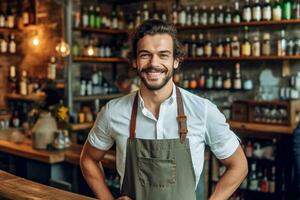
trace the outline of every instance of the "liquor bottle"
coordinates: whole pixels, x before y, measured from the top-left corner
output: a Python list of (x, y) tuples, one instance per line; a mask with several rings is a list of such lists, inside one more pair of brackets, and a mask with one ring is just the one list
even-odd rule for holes
[(16, 53), (16, 46), (15, 37), (12, 33), (10, 36), (10, 40), (8, 45), (9, 49), (8, 47), (9, 50), (9, 53), (13, 54)]
[(258, 36), (254, 36), (252, 44), (252, 56), (261, 56), (261, 45), (259, 39), (259, 37)]
[(142, 20), (145, 21), (149, 19), (150, 17), (147, 3), (144, 3), (143, 6), (142, 16)]
[(15, 26), (15, 17), (12, 11), (11, 5), (11, 1), (7, 1), (7, 5), (6, 16), (6, 27), (9, 28), (14, 28)]
[(270, 0), (265, 0), (265, 4), (263, 6), (262, 19), (266, 21), (270, 21), (272, 17), (272, 8), (270, 2)]
[(141, 14), (140, 10), (137, 10), (136, 12), (135, 21), (135, 25), (136, 27), (140, 25), (142, 20)]
[(153, 9), (152, 18), (155, 19), (160, 19), (160, 16), (156, 8), (156, 4), (154, 1), (153, 5)]
[(215, 50), (215, 54), (219, 57), (225, 56), (224, 55), (224, 50), (223, 43), (221, 38), (219, 38), (219, 39), (216, 46)]
[(234, 35), (232, 40), (231, 43), (231, 56), (234, 57), (239, 57), (240, 55), (240, 43), (238, 37), (239, 36)]
[(282, 5), (282, 17), (283, 19), (287, 19), (287, 20), (291, 19), (292, 15), (292, 1), (290, 0), (283, 0)]
[(102, 20), (100, 10), (100, 6), (98, 6), (96, 7), (95, 16), (95, 28), (101, 28), (102, 22)]
[(210, 10), (208, 20), (208, 24), (215, 24), (216, 22), (216, 16), (214, 8), (214, 6), (210, 6)]
[(237, 1), (236, 0), (233, 14), (232, 18), (234, 19), (232, 19), (233, 23), (240, 23), (241, 21), (241, 16), (239, 8), (239, 2)]
[(95, 12), (94, 7), (93, 5), (90, 5), (88, 15), (88, 24), (90, 28), (95, 28), (95, 20), (96, 16)]
[(203, 5), (201, 9), (200, 22), (201, 25), (207, 25), (208, 21), (208, 16), (207, 9), (205, 5)]
[(211, 57), (212, 55), (213, 47), (212, 43), (210, 39), (210, 35), (209, 34), (205, 43), (204, 50), (204, 55), (207, 57)]
[(244, 40), (242, 44), (241, 53), (242, 56), (250, 56), (251, 54), (251, 44), (248, 38), (248, 28), (246, 25), (245, 27)]
[(198, 39), (196, 50), (196, 56), (199, 57), (204, 56), (204, 46), (203, 35), (204, 34), (200, 33), (199, 32)]
[(280, 56), (285, 56), (286, 54), (287, 45), (287, 41), (285, 37), (285, 31), (283, 30), (281, 30), (281, 35), (280, 39), (277, 42), (277, 55)]
[(172, 7), (171, 22), (175, 25), (179, 24), (178, 23), (178, 18), (177, 5), (175, 4), (174, 3)]
[(217, 75), (215, 80), (214, 81), (214, 87), (217, 89), (221, 89), (223, 86), (223, 79), (220, 71), (217, 71)]
[(236, 63), (235, 68), (235, 77), (233, 83), (233, 88), (238, 90), (242, 88), (242, 83), (240, 71), (240, 64), (238, 63)]
[(216, 18), (216, 22), (219, 24), (223, 24), (224, 22), (224, 16), (223, 5), (219, 5), (218, 8), (218, 10)]
[(118, 29), (118, 24), (119, 26), (117, 15), (115, 9), (113, 12), (112, 10), (112, 14), (111, 23), (112, 21), (111, 28), (114, 29)]
[(0, 34), (0, 52), (3, 53), (7, 53), (8, 51), (8, 43), (2, 34)]
[(226, 78), (224, 80), (223, 85), (224, 89), (231, 89), (232, 88), (232, 84), (230, 72), (227, 72), (226, 74)]
[(214, 80), (213, 77), (213, 69), (210, 67), (208, 70), (208, 75), (206, 81), (206, 88), (208, 89), (212, 89), (213, 87)]
[(178, 18), (179, 25), (184, 26), (186, 25), (186, 10), (182, 7), (184, 6), (180, 6), (179, 9), (179, 20)]
[(269, 182), (267, 176), (267, 169), (264, 170), (264, 174), (263, 178), (260, 183), (260, 191), (265, 193), (270, 191), (268, 191), (269, 187), (268, 184), (269, 186)]
[(21, 127), (20, 126), (20, 119), (19, 114), (17, 110), (16, 109), (13, 113), (13, 115), (11, 119), (11, 123), (12, 127), (17, 128)]
[(195, 73), (192, 73), (191, 77), (189, 81), (189, 89), (196, 89), (197, 87), (197, 82)]
[(87, 7), (82, 7), (82, 13), (81, 11), (82, 15), (82, 21), (81, 19), (82, 23), (82, 27), (86, 28), (87, 27), (89, 26), (89, 16), (87, 11)]
[(193, 9), (192, 23), (194, 26), (198, 26), (200, 22), (199, 19), (199, 12), (198, 7), (196, 4)]
[(253, 146), (251, 141), (249, 140), (247, 143), (246, 147), (245, 148), (245, 155), (249, 158), (251, 158), (253, 155)]
[(3, 9), (4, 11), (3, 6), (5, 4), (0, 4), (1, 8), (0, 6), (0, 28), (4, 28), (5, 26), (5, 15)]
[(190, 10), (190, 6), (187, 6), (186, 9), (186, 26), (191, 26), (192, 24), (192, 14)]
[(20, 83), (19, 81), (20, 87), (19, 85), (20, 89), (20, 94), (23, 95), (28, 95), (28, 80), (27, 73), (24, 69), (22, 72)]
[(269, 186), (268, 191), (271, 193), (275, 193), (276, 185), (276, 167), (274, 166), (272, 166), (272, 170), (271, 173), (272, 171), (271, 177), (269, 181), (268, 188)]
[(271, 50), (270, 37), (270, 33), (264, 33), (263, 36), (262, 51), (262, 55), (267, 56), (271, 55)]
[(206, 82), (203, 66), (201, 69), (200, 67), (200, 72), (198, 81), (197, 86), (198, 84), (198, 88), (203, 89), (205, 87), (206, 83), (205, 80)]
[(272, 17), (274, 21), (278, 21), (282, 19), (282, 10), (280, 2), (280, 0), (276, 0), (273, 6), (272, 11)]
[(50, 59), (50, 63), (48, 64), (47, 77), (47, 78), (51, 80), (55, 80), (56, 78), (56, 67), (57, 69), (56, 59), (53, 55)]
[(11, 89), (9, 89), (11, 93), (15, 93), (17, 92), (16, 88), (17, 90), (16, 86), (17, 82), (16, 69), (17, 68), (13, 65), (11, 65), (9, 69), (9, 86), (10, 84), (9, 88)]
[[(27, 5), (25, 9), (23, 11), (22, 16), (23, 26), (27, 26), (31, 23), (29, 21), (30, 9), (29, 2), (27, 1), (26, 0)], [(76, 19), (75, 17), (75, 19), (74, 22)]]
[(231, 55), (231, 44), (230, 37), (226, 37), (224, 45), (224, 53), (226, 57), (230, 57)]
[(296, 2), (294, 2), (293, 9), (292, 18), (296, 19), (300, 19), (300, 2), (298, 1)]
[(194, 34), (192, 34), (191, 38), (191, 42), (189, 46), (189, 56), (194, 57), (196, 56), (196, 50), (197, 46), (196, 41), (196, 35)]
[(225, 24), (231, 24), (232, 22), (232, 16), (230, 8), (231, 7), (227, 7), (226, 9), (225, 16), (225, 20), (224, 18)]
[(258, 187), (258, 182), (256, 174), (256, 163), (252, 163), (251, 166), (251, 170), (249, 176), (249, 180), (248, 189), (252, 191), (257, 191)]
[(248, 22), (250, 22), (252, 19), (251, 11), (251, 7), (249, 3), (249, 0), (246, 0), (245, 2), (245, 6), (244, 4), (242, 12), (243, 14), (242, 13), (243, 19), (243, 21)]
[(259, 0), (255, 0), (255, 3), (253, 7), (252, 8), (252, 20), (255, 21), (260, 21), (262, 17), (262, 11), (261, 6)]

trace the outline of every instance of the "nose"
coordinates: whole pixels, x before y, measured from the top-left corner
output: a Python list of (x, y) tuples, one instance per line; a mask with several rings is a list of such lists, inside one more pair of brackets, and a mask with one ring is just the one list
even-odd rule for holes
[(153, 54), (150, 61), (151, 66), (159, 66), (159, 56), (155, 54)]

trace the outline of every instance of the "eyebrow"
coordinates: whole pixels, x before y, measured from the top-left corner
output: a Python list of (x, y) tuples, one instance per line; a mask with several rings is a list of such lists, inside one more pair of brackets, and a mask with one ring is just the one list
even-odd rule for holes
[[(168, 50), (164, 50), (157, 52), (161, 54), (167, 53), (168, 54), (172, 54), (172, 52)], [(138, 54), (143, 53), (152, 53), (150, 51), (146, 50), (140, 50), (139, 49)]]

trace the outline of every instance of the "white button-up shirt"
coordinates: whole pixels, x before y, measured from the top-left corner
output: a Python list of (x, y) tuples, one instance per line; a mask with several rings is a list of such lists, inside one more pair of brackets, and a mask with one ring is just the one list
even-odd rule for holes
[[(187, 123), (188, 131), (187, 138), (189, 138), (190, 147), (193, 166), (196, 177), (196, 187), (200, 177), (203, 168), (205, 144), (209, 146), (211, 150), (218, 159), (223, 159), (227, 158), (233, 154), (239, 145), (239, 141), (235, 134), (230, 130), (225, 118), (215, 105), (208, 100), (200, 97), (180, 88), (182, 95), (185, 115), (187, 116)], [(124, 176), (127, 140), (129, 137), (129, 128), (133, 103), (136, 91), (120, 98), (109, 101), (102, 109), (99, 113), (93, 127), (89, 133), (88, 140), (92, 146), (101, 150), (109, 150), (116, 141), (116, 162), (117, 170), (121, 178), (122, 183)], [(139, 100), (136, 127), (136, 138), (149, 139), (170, 139), (179, 138), (178, 124), (176, 119), (177, 115), (176, 90), (174, 84), (172, 95), (161, 104), (158, 119), (144, 106), (144, 101), (139, 94)]]

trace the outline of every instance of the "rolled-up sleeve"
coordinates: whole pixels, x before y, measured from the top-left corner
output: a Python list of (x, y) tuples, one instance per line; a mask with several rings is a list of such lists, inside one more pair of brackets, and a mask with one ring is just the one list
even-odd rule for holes
[(233, 131), (231, 131), (227, 122), (224, 116), (219, 110), (216, 105), (215, 105), (209, 101), (206, 101), (206, 110), (205, 108), (206, 116), (206, 122), (205, 141), (207, 145), (209, 145), (211, 150), (218, 159), (225, 159), (229, 157), (235, 152), (239, 145), (239, 140), (238, 138)]
[(110, 118), (109, 107), (107, 103), (101, 110), (98, 114), (95, 122), (94, 123), (93, 127), (90, 131), (88, 136), (88, 140), (90, 144), (94, 147), (98, 149), (105, 150), (105, 151), (111, 148), (114, 143), (114, 140), (111, 135), (110, 126)]

